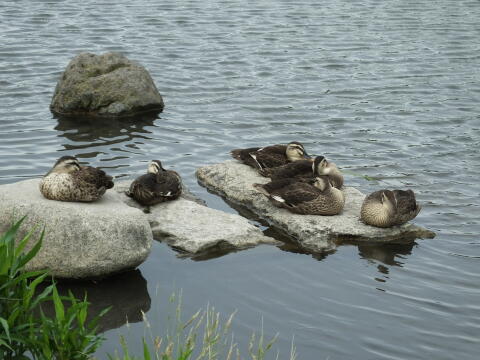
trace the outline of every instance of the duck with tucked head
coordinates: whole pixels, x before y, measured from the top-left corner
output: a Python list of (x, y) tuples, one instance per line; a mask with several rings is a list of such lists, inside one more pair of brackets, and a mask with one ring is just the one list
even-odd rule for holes
[(370, 225), (378, 227), (385, 228), (403, 224), (416, 217), (422, 208), (416, 201), (414, 192), (411, 190), (388, 190), (384, 189), (372, 193), (366, 197), (362, 205), (360, 217), (363, 222)]
[(86, 166), (81, 166), (76, 158), (72, 156), (63, 156), (57, 160), (53, 167), (42, 179), (39, 185), (40, 191), (47, 199), (63, 201), (91, 202), (97, 200), (109, 189), (113, 187), (113, 179), (102, 170), (94, 167)]
[(260, 192), (269, 198), (269, 199), (275, 206), (285, 208), (294, 213), (308, 215), (335, 215), (340, 213), (343, 209), (345, 201), (345, 197), (342, 191), (332, 186), (331, 179), (327, 176), (319, 176), (308, 181), (299, 181), (295, 179), (279, 179), (266, 184), (254, 184), (253, 186)]
[[(288, 163), (284, 165), (272, 168), (265, 168), (258, 171), (262, 176), (269, 177), (273, 180), (282, 179), (292, 178), (309, 180), (319, 175), (316, 172), (314, 163), (319, 163), (325, 157), (321, 156), (318, 156), (313, 159), (311, 158)], [(312, 168), (314, 170), (312, 173)]]
[(333, 162), (329, 162), (324, 156), (316, 156), (314, 159), (300, 160), (273, 168), (268, 168), (259, 170), (259, 173), (264, 176), (269, 177), (273, 180), (279, 179), (294, 178), (300, 180), (307, 180), (312, 179), (318, 176), (328, 176), (332, 184), (335, 188), (340, 189), (343, 187), (344, 180), (341, 172)]
[(163, 202), (177, 199), (181, 195), (182, 189), (181, 177), (178, 173), (172, 170), (165, 170), (159, 160), (152, 160), (148, 165), (147, 174), (142, 175), (131, 183), (129, 190), (126, 194), (136, 200), (140, 205), (149, 206)]
[(314, 176), (327, 175), (330, 179), (330, 181), (335, 188), (340, 189), (343, 187), (344, 182), (344, 178), (342, 174), (338, 168), (335, 163), (329, 161), (323, 157), (316, 157), (312, 167), (313, 172)]
[(245, 164), (260, 170), (275, 167), (287, 164), (287, 163), (305, 159), (310, 157), (305, 150), (303, 145), (298, 142), (291, 142), (286, 145), (277, 144), (260, 148), (258, 147), (243, 149), (235, 149), (231, 151), (231, 156)]

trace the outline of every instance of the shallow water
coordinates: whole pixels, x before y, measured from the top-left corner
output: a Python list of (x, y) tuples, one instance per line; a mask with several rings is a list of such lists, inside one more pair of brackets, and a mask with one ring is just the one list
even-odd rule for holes
[[(151, 256), (140, 268), (140, 282), (147, 281), (147, 293), (139, 291), (138, 307), (147, 310), (153, 333), (162, 331), (169, 293), (183, 289), (184, 313), (191, 314), (209, 302), (226, 315), (238, 308), (234, 330), (239, 344), (244, 347), (252, 330), (259, 329), (263, 320), (266, 337), (280, 333), (277, 344), (282, 354), (288, 354), (293, 335), (300, 359), (433, 359), (477, 359), (480, 340), (479, 237), (480, 114), (480, 3), (476, 1), (296, 1), (175, 1), (62, 1), (5, 1), (0, 4), (0, 184), (41, 176), (61, 155), (74, 155), (121, 178), (143, 173), (149, 159), (158, 158), (182, 174), (188, 187), (213, 207), (234, 212), (222, 199), (208, 193), (197, 184), (193, 173), (198, 166), (226, 160), (230, 149), (298, 140), (313, 154), (324, 154), (346, 170), (378, 179), (370, 181), (348, 174), (345, 181), (365, 192), (385, 187), (413, 188), (424, 208), (415, 222), (438, 233), (436, 238), (405, 247), (344, 246), (328, 256), (311, 256), (292, 249), (264, 246), (203, 261), (182, 258), (164, 244), (156, 243)], [(80, 51), (96, 52), (118, 51), (143, 64), (150, 72), (165, 100), (166, 108), (158, 119), (80, 123), (53, 118), (48, 108), (56, 82), (69, 60)], [(119, 332), (134, 340), (143, 335), (144, 325), (136, 323), (106, 332), (107, 340), (98, 353), (100, 358), (117, 347)]]

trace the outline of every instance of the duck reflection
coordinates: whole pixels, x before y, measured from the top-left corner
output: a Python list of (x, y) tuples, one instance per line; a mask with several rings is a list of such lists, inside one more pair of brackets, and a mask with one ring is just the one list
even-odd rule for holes
[[(77, 299), (83, 299), (86, 293), (88, 302), (90, 303), (87, 320), (91, 320), (107, 307), (111, 307), (109, 311), (100, 319), (98, 326), (99, 331), (102, 332), (123, 326), (127, 322), (132, 323), (142, 321), (142, 312), (146, 312), (150, 309), (151, 301), (147, 287), (147, 282), (139, 270), (133, 270), (98, 281), (81, 281), (71, 282), (63, 281), (56, 284), (60, 295), (67, 296), (70, 290)], [(42, 306), (42, 310), (49, 316), (54, 316), (55, 313), (53, 303), (47, 303)], [(42, 291), (49, 284), (42, 284), (38, 291)]]
[[(414, 242), (409, 244), (399, 244), (365, 245), (358, 245), (358, 249), (360, 257), (366, 259), (370, 262), (380, 262), (386, 265), (403, 267), (403, 263), (401, 260), (405, 259), (405, 255), (410, 255), (415, 244)], [(388, 273), (388, 268), (380, 264), (379, 267), (379, 271), (382, 273)]]
[(136, 144), (133, 140), (142, 139), (139, 141), (152, 139), (147, 135), (152, 133), (147, 127), (154, 126), (154, 122), (159, 116), (151, 114), (144, 114), (133, 118), (105, 119), (93, 119), (77, 117), (69, 117), (55, 116), (58, 122), (57, 126), (53, 129), (59, 131), (58, 136), (67, 139), (68, 143), (63, 144), (66, 150), (72, 150), (85, 149), (100, 146), (105, 146), (122, 143), (128, 143), (125, 146), (136, 148)]

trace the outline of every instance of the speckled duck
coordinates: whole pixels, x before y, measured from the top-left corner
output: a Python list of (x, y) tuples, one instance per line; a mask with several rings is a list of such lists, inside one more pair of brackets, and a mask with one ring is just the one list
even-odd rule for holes
[(102, 170), (94, 167), (86, 166), (81, 166), (76, 158), (72, 156), (63, 156), (57, 160), (53, 167), (40, 181), (39, 188), (44, 197), (51, 200), (79, 202), (92, 202), (97, 200), (109, 189), (113, 187), (113, 179)]
[(343, 209), (345, 202), (345, 197), (342, 191), (332, 186), (331, 179), (327, 176), (320, 176), (307, 181), (299, 181), (296, 179), (279, 179), (266, 184), (254, 184), (253, 186), (260, 192), (268, 197), (275, 206), (285, 208), (294, 213), (308, 215), (335, 215), (340, 213)]
[(421, 206), (416, 201), (414, 192), (411, 190), (388, 190), (384, 189), (372, 193), (367, 196), (362, 204), (360, 217), (363, 222), (370, 225), (378, 227), (385, 228), (403, 224), (411, 220), (417, 216), (421, 209)]

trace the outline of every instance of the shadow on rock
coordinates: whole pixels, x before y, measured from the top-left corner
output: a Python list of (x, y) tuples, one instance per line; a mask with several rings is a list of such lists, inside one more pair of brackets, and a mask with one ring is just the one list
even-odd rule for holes
[[(113, 276), (106, 279), (95, 281), (74, 281), (76, 282), (63, 281), (56, 284), (60, 295), (68, 295), (70, 290), (76, 298), (81, 299), (87, 294), (87, 299), (90, 304), (88, 312), (88, 320), (96, 316), (107, 307), (112, 307), (99, 321), (99, 332), (102, 332), (123, 326), (126, 322), (132, 323), (142, 321), (142, 312), (146, 312), (150, 309), (151, 301), (147, 287), (147, 282), (138, 269)], [(54, 316), (55, 313), (53, 303), (48, 303), (42, 306), (43, 311), (49, 316)], [(37, 291), (41, 291), (50, 284), (42, 284)]]

